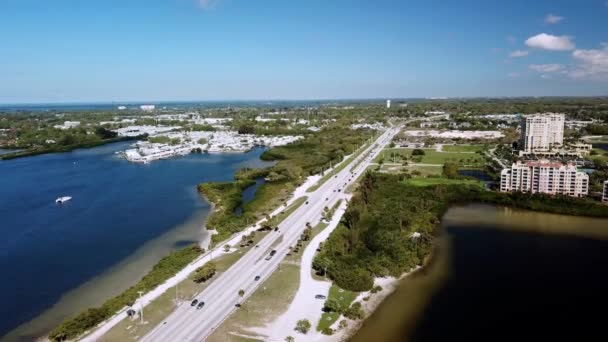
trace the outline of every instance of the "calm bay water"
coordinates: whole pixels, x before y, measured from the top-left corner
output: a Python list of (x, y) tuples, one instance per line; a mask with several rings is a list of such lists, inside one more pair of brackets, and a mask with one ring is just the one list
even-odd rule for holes
[(608, 275), (604, 271), (608, 264), (608, 234), (608, 220), (547, 214), (499, 207), (474, 205), (452, 208), (444, 217), (444, 233), (439, 244), (439, 252), (429, 267), (400, 283), (395, 292), (384, 301), (352, 340), (365, 341), (374, 336), (382, 335), (385, 341), (496, 341), (559, 340), (604, 341), (608, 338), (602, 313), (608, 305)]
[[(210, 205), (196, 192), (196, 184), (207, 181), (227, 181), (232, 179), (235, 171), (242, 167), (256, 167), (269, 165), (259, 159), (263, 149), (257, 149), (245, 154), (210, 154), (194, 155), (142, 165), (129, 163), (113, 153), (127, 147), (128, 143), (118, 143), (69, 153), (46, 155), (0, 162), (0, 235), (0, 270), (5, 281), (0, 282), (0, 337), (28, 320), (4, 339), (29, 338), (43, 334), (66, 317), (92, 305), (98, 305), (110, 296), (119, 293), (144, 275), (160, 258), (179, 246), (201, 241), (206, 235), (202, 227)], [(62, 205), (54, 204), (58, 196), (72, 196), (73, 200)]]

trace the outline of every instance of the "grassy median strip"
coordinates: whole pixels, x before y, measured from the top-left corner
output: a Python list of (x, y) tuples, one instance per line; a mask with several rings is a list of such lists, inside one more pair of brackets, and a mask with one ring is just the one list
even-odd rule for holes
[(265, 223), (272, 227), (275, 227), (286, 218), (289, 216), (303, 204), (308, 200), (308, 196), (304, 196), (296, 199), (292, 204), (275, 216), (270, 218), (270, 220)]
[[(324, 175), (317, 183), (306, 190), (307, 192), (311, 192), (315, 191), (328, 180), (344, 169), (348, 165), (356, 158), (364, 152), (373, 142), (367, 142), (353, 154), (348, 158), (342, 162), (330, 172)], [(371, 138), (375, 142), (377, 135)], [(354, 168), (355, 167), (351, 167), (351, 173)]]

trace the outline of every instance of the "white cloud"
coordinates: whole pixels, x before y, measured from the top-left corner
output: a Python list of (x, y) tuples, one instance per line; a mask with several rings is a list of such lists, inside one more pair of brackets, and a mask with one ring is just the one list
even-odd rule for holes
[(525, 57), (529, 55), (529, 52), (525, 50), (518, 50), (511, 52), (509, 55), (509, 57), (514, 58)]
[(560, 64), (531, 64), (533, 65), (529, 65), (529, 68), (534, 71), (541, 73), (550, 73), (561, 72), (565, 69), (564, 65)]
[(567, 36), (555, 36), (545, 33), (541, 33), (526, 40), (525, 44), (530, 47), (535, 48), (556, 51), (564, 51), (571, 50), (575, 49), (575, 44), (571, 41), (571, 37)]
[(574, 78), (595, 78), (608, 79), (608, 44), (602, 44), (602, 49), (592, 49), (586, 50), (582, 49), (578, 49), (573, 52), (572, 56), (578, 63), (569, 73), (570, 76)]
[(213, 8), (221, 1), (219, 0), (197, 0), (198, 6), (203, 9), (206, 10), (208, 10)]
[(564, 20), (564, 17), (555, 15), (553, 14), (548, 14), (545, 18), (545, 20), (544, 20), (546, 24), (556, 24)]

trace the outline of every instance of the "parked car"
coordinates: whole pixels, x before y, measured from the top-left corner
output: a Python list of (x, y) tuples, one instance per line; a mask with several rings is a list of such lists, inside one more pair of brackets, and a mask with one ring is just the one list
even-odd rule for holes
[(195, 299), (191, 302), (191, 306), (195, 306), (198, 302), (198, 301), (199, 300)]
[(202, 309), (204, 307), (205, 303), (206, 302), (200, 301), (202, 302), (198, 303), (197, 307), (197, 311), (199, 309)]
[(324, 299), (322, 300), (326, 299), (326, 296), (324, 295), (318, 294), (314, 297), (317, 299)]

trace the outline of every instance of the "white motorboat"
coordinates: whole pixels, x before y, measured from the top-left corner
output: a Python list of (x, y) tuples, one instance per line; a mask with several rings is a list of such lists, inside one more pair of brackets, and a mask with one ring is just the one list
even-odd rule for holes
[(69, 196), (64, 196), (62, 197), (57, 198), (55, 202), (59, 204), (61, 204), (65, 202), (69, 201), (73, 198)]

